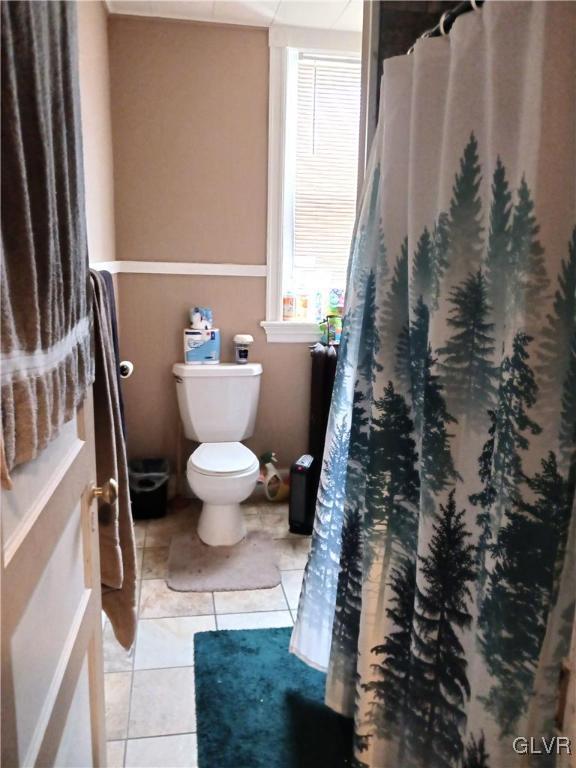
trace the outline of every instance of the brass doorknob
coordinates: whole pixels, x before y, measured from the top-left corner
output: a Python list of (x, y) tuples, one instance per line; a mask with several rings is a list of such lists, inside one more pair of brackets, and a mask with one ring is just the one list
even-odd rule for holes
[(101, 499), (106, 503), (110, 505), (114, 504), (118, 497), (118, 486), (117, 482), (114, 478), (110, 478), (103, 486), (93, 486), (91, 492), (91, 500), (97, 499)]

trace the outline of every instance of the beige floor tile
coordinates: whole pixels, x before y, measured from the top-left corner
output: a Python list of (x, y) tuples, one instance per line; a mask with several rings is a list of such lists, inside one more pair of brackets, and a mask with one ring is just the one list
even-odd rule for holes
[(106, 746), (107, 758), (107, 768), (123, 768), (124, 764), (125, 745), (125, 741), (109, 741)]
[(135, 669), (139, 670), (166, 667), (190, 666), (194, 664), (193, 645), (193, 637), (196, 632), (215, 630), (215, 616), (196, 616), (189, 617), (150, 619), (143, 619), (138, 622), (138, 634), (135, 658)]
[(130, 689), (132, 674), (131, 672), (119, 672), (113, 673), (105, 674), (106, 729), (106, 736), (108, 740), (117, 740), (126, 738), (128, 721), (130, 694)]
[(186, 668), (142, 670), (134, 672), (134, 678), (130, 713), (129, 732), (130, 738), (188, 733), (196, 731), (194, 684), (194, 672), (192, 667)]
[(164, 579), (151, 579), (143, 581), (141, 589), (139, 617), (143, 619), (150, 618), (205, 615), (214, 613), (212, 593), (208, 592), (179, 592), (169, 589)]
[(274, 611), (251, 613), (221, 614), (217, 616), (218, 629), (251, 629), (281, 627), (292, 626), (292, 617), (287, 609), (282, 611)]
[(258, 516), (260, 512), (260, 505), (255, 504), (248, 502), (241, 504), (241, 508), (242, 512), (245, 517), (252, 516)]
[(277, 514), (282, 515), (287, 519), (289, 514), (289, 503), (277, 503), (266, 501), (266, 503), (261, 504), (260, 508), (260, 512), (263, 517), (271, 514), (273, 515)]
[(134, 521), (134, 531), (135, 541), (136, 547), (140, 548), (145, 546), (145, 539), (148, 521)]
[(273, 538), (278, 539), (287, 538), (294, 535), (290, 533), (289, 529), (288, 514), (288, 510), (275, 510), (263, 512), (260, 516), (262, 526), (261, 530), (269, 535)]
[(142, 578), (142, 569), (144, 552), (144, 548), (138, 547), (136, 550), (136, 571), (138, 579)]
[(279, 586), (269, 589), (247, 590), (224, 592), (214, 592), (214, 598), (217, 614), (263, 611), (285, 610), (287, 606), (281, 584)]
[(278, 561), (278, 567), (282, 570), (300, 570), (304, 568), (308, 559), (308, 555), (311, 543), (311, 537), (300, 537), (296, 538), (279, 539), (274, 541), (274, 545), (276, 550)]
[(297, 608), (300, 595), (304, 570), (295, 570), (293, 571), (285, 571), (281, 573), (282, 579), (282, 583), (290, 609)]
[(242, 504), (244, 506), (260, 506), (260, 504), (267, 502), (266, 498), (263, 484), (258, 483), (252, 493)]
[(259, 514), (253, 514), (251, 515), (244, 515), (244, 520), (247, 533), (262, 531), (262, 526), (261, 519)]
[(142, 579), (162, 579), (167, 577), (167, 568), (169, 549), (168, 547), (154, 547), (150, 548), (146, 548), (143, 553)]
[(174, 511), (170, 511), (165, 517), (151, 520), (148, 522), (148, 526), (146, 534), (146, 547), (154, 547), (169, 546), (171, 539), (174, 534), (193, 530), (195, 528), (197, 519), (197, 510), (190, 507), (186, 507)]
[(106, 622), (103, 635), (104, 671), (107, 673), (132, 671), (134, 656), (134, 647), (129, 651), (125, 650), (115, 638), (110, 622)]
[[(248, 530), (263, 530), (274, 538), (283, 580), (283, 588), (224, 593), (215, 593), (218, 617), (212, 616), (213, 604), (210, 593), (180, 593), (169, 590), (165, 584), (170, 539), (176, 533), (194, 529), (199, 515), (199, 503), (171, 511), (165, 518), (135, 523), (139, 572), (142, 576), (138, 636), (136, 653), (128, 654), (115, 642), (109, 621), (104, 628), (106, 679), (107, 745), (109, 768), (120, 768), (124, 763), (131, 768), (197, 767), (193, 667), (193, 639), (195, 632), (216, 629), (235, 629), (291, 626), (310, 543), (310, 538), (294, 537), (288, 533), (287, 505), (273, 505), (260, 497), (256, 503), (250, 501), (242, 505)], [(135, 667), (132, 700), (130, 711), (131, 665), (135, 658)], [(291, 610), (287, 610), (284, 592)]]
[(132, 739), (127, 742), (126, 757), (126, 768), (197, 768), (197, 749), (196, 734), (191, 733), (178, 735), (154, 737), (139, 739)]

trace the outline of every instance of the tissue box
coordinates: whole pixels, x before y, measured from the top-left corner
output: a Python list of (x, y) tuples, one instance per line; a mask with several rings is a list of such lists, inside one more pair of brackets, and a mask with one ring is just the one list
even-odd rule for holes
[(190, 309), (190, 325), (192, 329), (211, 330), (213, 327), (213, 316), (212, 309), (207, 307), (199, 307), (197, 306)]
[(184, 329), (184, 362), (187, 364), (216, 364), (220, 362), (220, 333), (219, 329), (202, 330), (192, 329)]

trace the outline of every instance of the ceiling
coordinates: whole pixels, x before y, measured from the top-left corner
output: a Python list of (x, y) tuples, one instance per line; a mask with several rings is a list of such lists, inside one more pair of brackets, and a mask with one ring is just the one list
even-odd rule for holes
[(360, 32), (362, 27), (363, 0), (108, 0), (107, 4), (111, 13), (180, 19), (217, 23), (235, 24), (265, 27), (287, 26)]

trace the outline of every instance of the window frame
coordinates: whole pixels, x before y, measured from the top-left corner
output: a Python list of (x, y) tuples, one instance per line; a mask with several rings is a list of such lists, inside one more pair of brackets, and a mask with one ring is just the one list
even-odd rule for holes
[(320, 340), (320, 332), (317, 324), (312, 322), (284, 321), (282, 317), (283, 273), (287, 254), (292, 252), (292, 228), (286, 226), (288, 201), (293, 199), (290, 186), (292, 182), (288, 169), (294, 167), (296, 142), (295, 123), (291, 118), (296, 109), (298, 52), (340, 55), (345, 54), (357, 54), (360, 58), (362, 49), (362, 33), (303, 28), (271, 27), (269, 33), (270, 64), (269, 69), (268, 192), (266, 308), (266, 319), (261, 322), (269, 342), (292, 343), (301, 342), (313, 343)]

